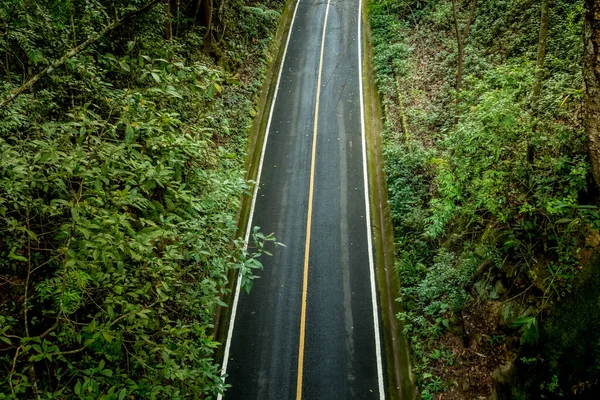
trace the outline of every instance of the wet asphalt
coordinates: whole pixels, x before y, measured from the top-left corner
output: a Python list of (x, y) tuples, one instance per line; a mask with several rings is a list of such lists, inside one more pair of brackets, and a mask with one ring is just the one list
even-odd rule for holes
[[(324, 46), (315, 161), (315, 174), (309, 262), (302, 399), (380, 399), (368, 250), (363, 168), (358, 59), (358, 0), (337, 0), (330, 2)], [(261, 258), (264, 266), (250, 294), (242, 293), (239, 299), (228, 362), (226, 383), (230, 385), (224, 399), (295, 399), (297, 394), (298, 356), (304, 261), (314, 121), (321, 46), (327, 1), (299, 1), (275, 101), (252, 223), (266, 233), (272, 233), (287, 246), (275, 248), (272, 257)]]

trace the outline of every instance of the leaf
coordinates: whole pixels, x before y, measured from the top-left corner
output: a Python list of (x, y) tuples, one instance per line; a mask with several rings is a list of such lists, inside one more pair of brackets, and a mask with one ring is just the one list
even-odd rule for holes
[(20, 255), (15, 254), (11, 252), (10, 254), (9, 252), (8, 258), (13, 260), (26, 262), (29, 260), (25, 257)]
[(535, 316), (525, 316), (517, 319), (512, 323), (513, 327), (522, 327), (523, 329), (521, 337), (521, 344), (534, 344), (538, 342), (539, 338), (539, 333), (537, 320)]
[(80, 381), (77, 381), (74, 388), (75, 394), (76, 394), (80, 396), (82, 395), (82, 385)]
[(175, 88), (171, 86), (169, 86), (168, 88), (167, 86), (166, 93), (171, 97), (176, 98), (183, 99), (183, 96), (177, 92)]
[(125, 141), (127, 144), (131, 144), (133, 142), (134, 138), (134, 130), (132, 126), (131, 125), (127, 125), (125, 135)]
[(112, 337), (108, 332), (104, 331), (102, 331), (102, 335), (105, 340), (109, 343), (112, 343), (113, 339), (113, 335)]
[(159, 75), (154, 72), (151, 72), (151, 75), (156, 82), (157, 83), (161, 83), (161, 79)]
[(120, 61), (119, 64), (121, 68), (122, 69), (127, 72), (131, 72), (130, 66), (124, 61)]

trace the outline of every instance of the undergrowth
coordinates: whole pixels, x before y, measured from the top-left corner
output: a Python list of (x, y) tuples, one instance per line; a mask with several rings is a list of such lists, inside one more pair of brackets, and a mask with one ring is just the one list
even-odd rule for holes
[[(467, 308), (485, 302), (501, 310), (482, 334), (486, 337), (521, 336), (519, 341), (504, 349), (495, 366), (487, 366), (490, 383), (493, 369), (504, 363), (513, 363), (522, 346), (540, 346), (540, 325), (558, 303), (577, 294), (578, 276), (590, 260), (589, 237), (600, 228), (600, 216), (590, 189), (590, 168), (581, 121), (582, 92), (581, 63), (583, 1), (552, 4), (550, 39), (539, 114), (531, 109), (531, 95), (534, 79), (539, 9), (521, 1), (490, 1), (479, 4), (466, 48), (464, 85), (457, 99), (454, 83), (456, 63), (456, 48), (451, 1), (373, 0), (369, 6), (374, 45), (376, 77), (385, 110), (384, 155), (391, 210), (397, 241), (397, 270), (402, 286), (398, 299), (405, 310), (399, 315), (412, 346), (414, 366), (424, 399), (445, 391), (450, 398), (472, 398), (475, 394), (491, 396), (492, 384), (461, 384), (448, 368), (467, 372), (468, 362), (455, 362), (458, 355), (484, 348), (466, 326)], [(548, 387), (576, 385), (576, 376), (552, 378), (557, 365), (542, 373), (539, 396), (557, 394)], [(458, 336), (465, 344), (446, 349), (450, 335)], [(501, 346), (490, 339), (490, 355)], [(440, 354), (447, 354), (448, 367), (439, 363)], [(408, 121), (408, 133), (400, 123), (403, 113)]]
[[(251, 8), (234, 1), (220, 6), (215, 25), (223, 36), (212, 45), (210, 57), (203, 49), (203, 29), (183, 12), (172, 20), (162, 4), (136, 17), (44, 77), (35, 86), (0, 111), (0, 399), (35, 398), (54, 399), (213, 398), (224, 390), (220, 369), (213, 357), (218, 346), (213, 333), (213, 315), (227, 289), (229, 271), (241, 269), (247, 290), (265, 243), (274, 239), (255, 230), (250, 250), (235, 236), (240, 197), (250, 189), (243, 176), (246, 136), (266, 69), (269, 46), (283, 2), (257, 3)], [(4, 98), (38, 71), (110, 22), (114, 15), (137, 9), (150, 2), (24, 1), (0, 2), (0, 14), (6, 30), (0, 40), (0, 53), (6, 61), (0, 83), (0, 98)], [(173, 38), (164, 39), (166, 25), (173, 30)]]

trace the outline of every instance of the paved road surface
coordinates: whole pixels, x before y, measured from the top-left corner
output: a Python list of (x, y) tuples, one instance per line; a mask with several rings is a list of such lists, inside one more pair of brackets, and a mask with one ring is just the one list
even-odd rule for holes
[(233, 333), (227, 349), (226, 382), (233, 386), (226, 392), (225, 399), (384, 399), (384, 378), (379, 342), (379, 320), (373, 299), (374, 279), (371, 273), (365, 192), (360, 95), (358, 0), (311, 1), (299, 0), (291, 31), (272, 113), (252, 223), (266, 233), (274, 232), (278, 240), (288, 247), (275, 249), (274, 256), (262, 259), (265, 266), (250, 295), (240, 294), (235, 310)]

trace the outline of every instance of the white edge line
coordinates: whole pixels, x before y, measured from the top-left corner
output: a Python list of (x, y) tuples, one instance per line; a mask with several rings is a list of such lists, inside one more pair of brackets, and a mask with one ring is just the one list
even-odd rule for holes
[[(267, 125), (265, 131), (265, 136), (262, 149), (253, 195), (245, 237), (245, 243), (244, 247), (247, 248), (252, 228), (252, 224), (258, 190), (260, 185), (260, 181), (266, 148), (275, 105), (276, 103), (280, 82), (290, 40), (293, 30), (294, 23), (300, 0), (297, 0), (289, 30), (282, 58), (272, 102), (271, 105)], [(236, 286), (233, 299), (232, 309), (223, 360), (223, 364), (221, 376), (223, 377), (223, 383), (225, 383), (225, 377), (227, 369), (232, 337), (241, 287), (241, 278), (238, 273)], [(223, 395), (219, 393), (217, 400), (223, 400)]]
[(370, 269), (371, 292), (374, 322), (375, 340), (378, 379), (379, 387), (380, 399), (385, 399), (380, 334), (379, 319), (374, 261), (373, 256), (371, 222), (369, 192), (369, 184), (367, 162), (366, 142), (364, 114), (363, 82), (362, 67), (362, 41), (363, 37), (362, 32), (362, 0), (359, 0), (358, 21), (358, 48), (359, 80), (360, 82), (359, 87), (361, 118), (362, 147), (363, 161), (364, 188), (366, 215), (368, 250), (368, 254)]

